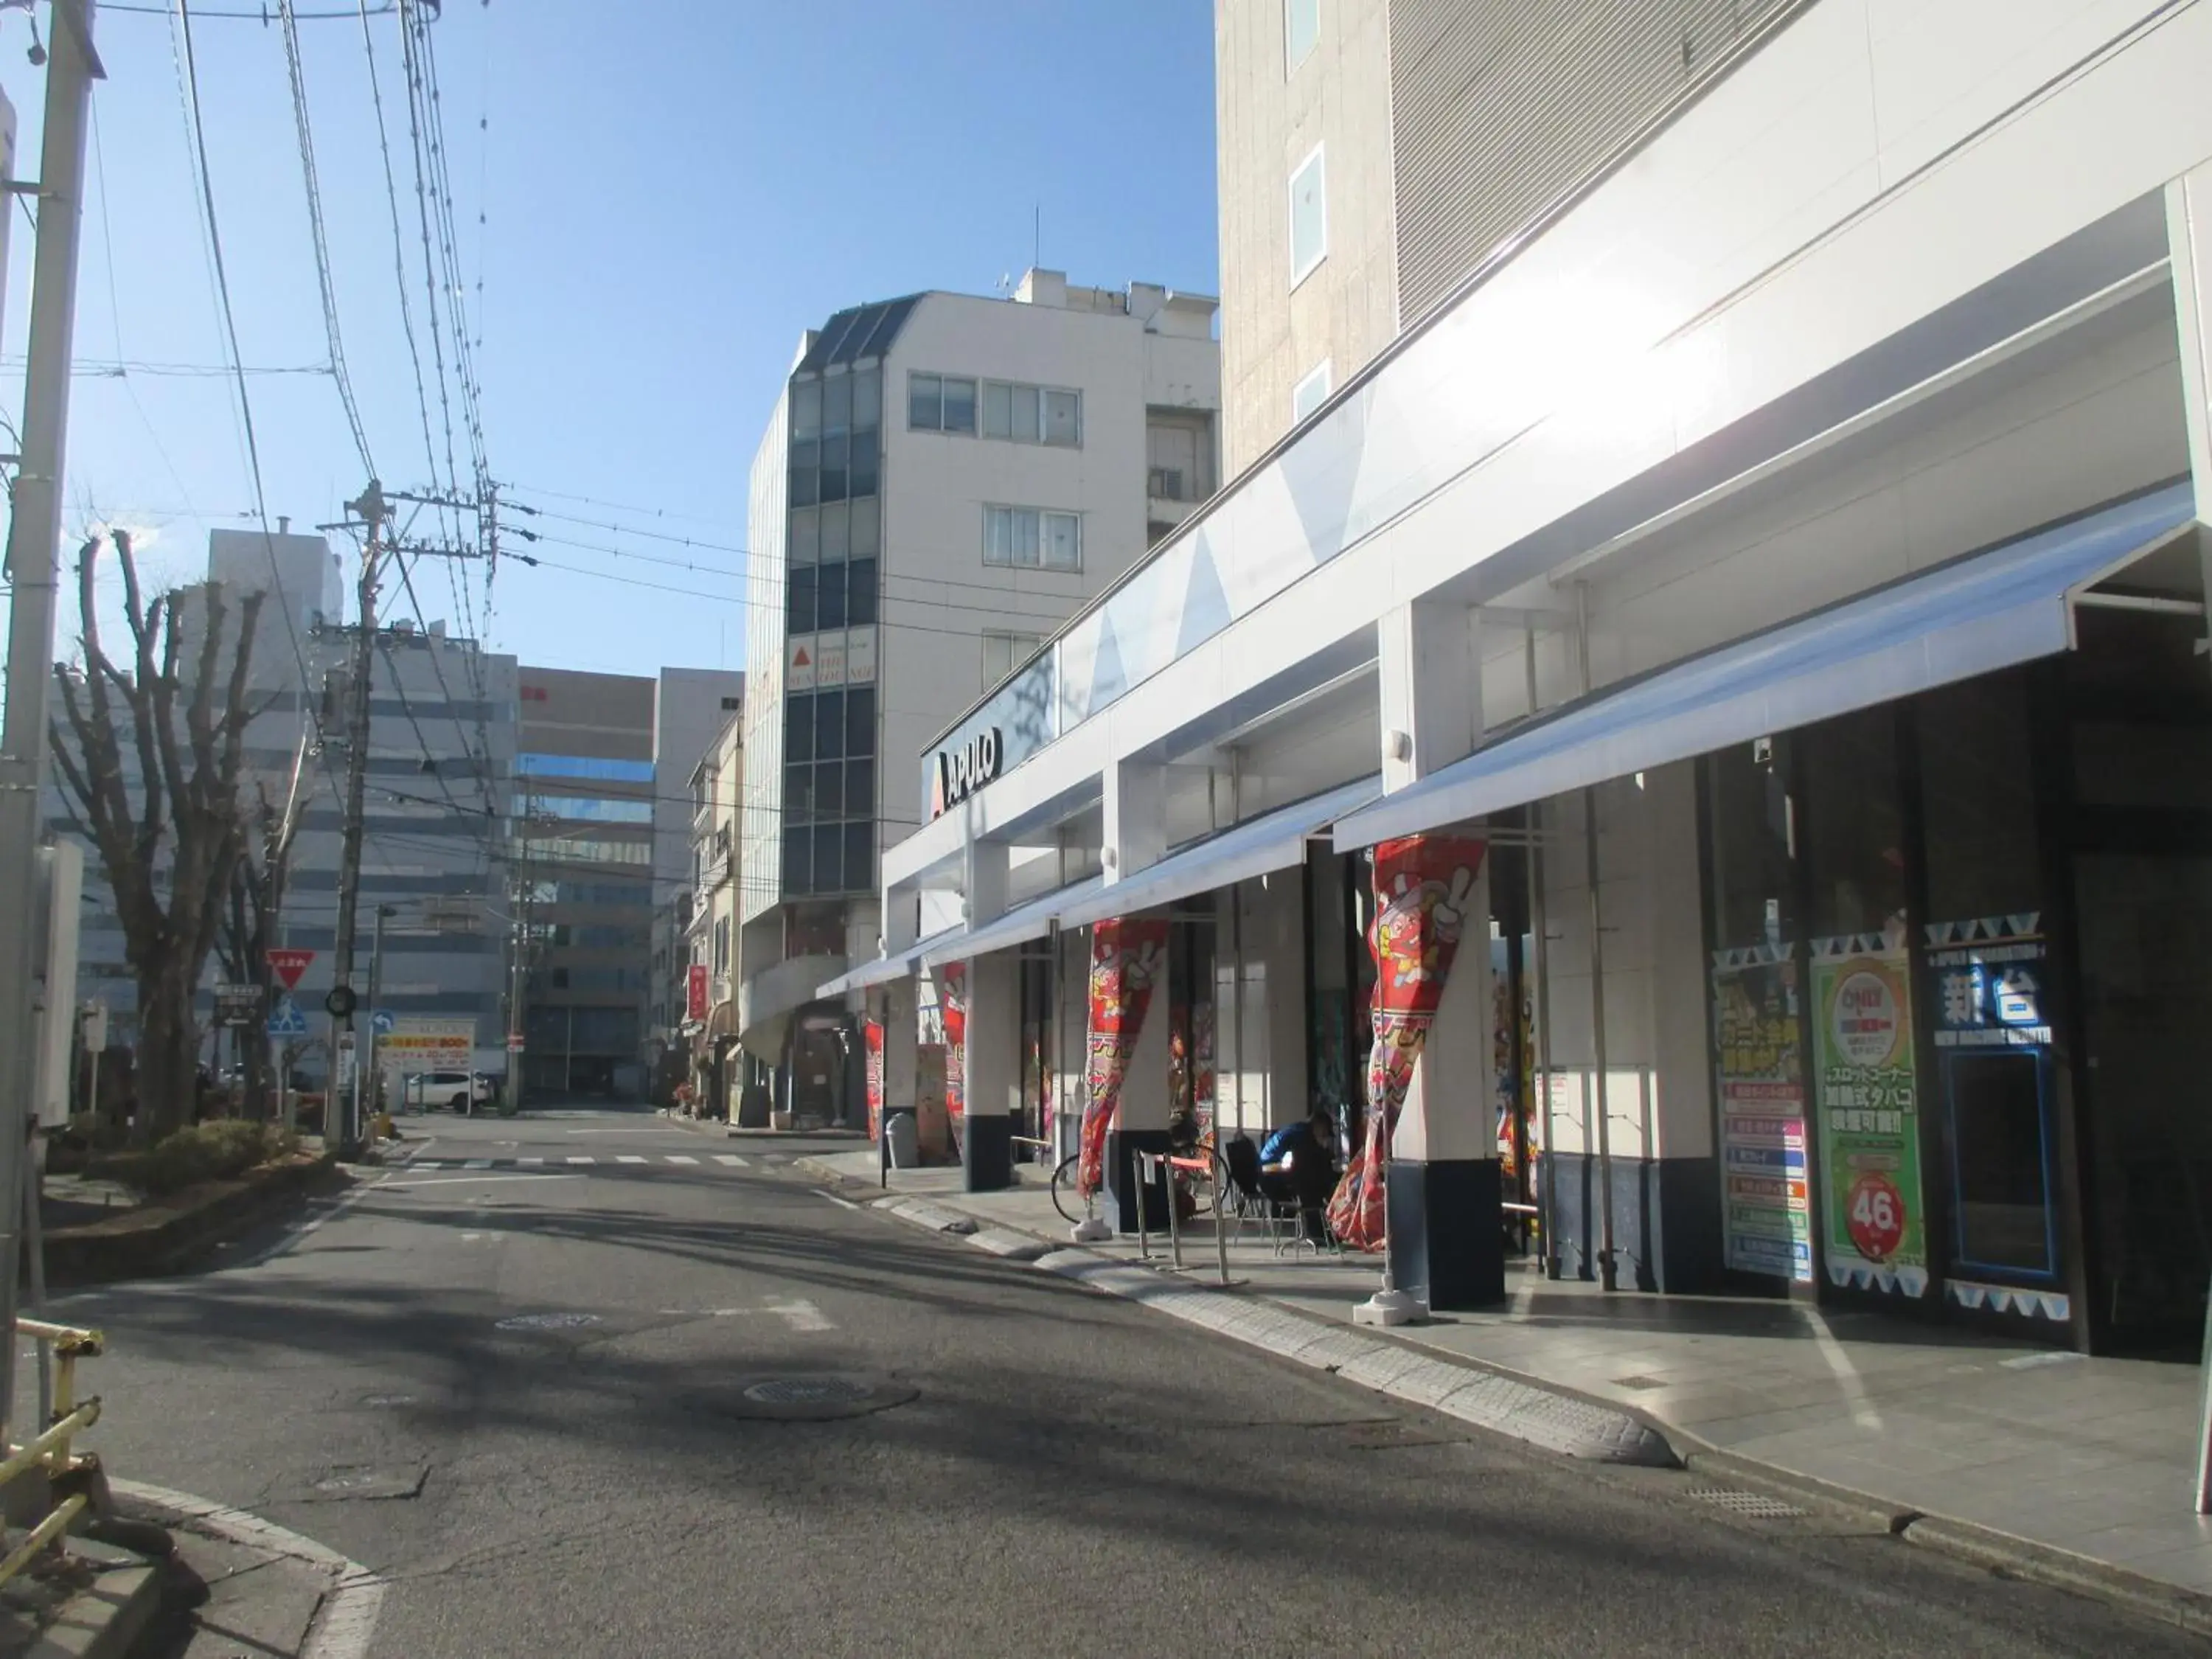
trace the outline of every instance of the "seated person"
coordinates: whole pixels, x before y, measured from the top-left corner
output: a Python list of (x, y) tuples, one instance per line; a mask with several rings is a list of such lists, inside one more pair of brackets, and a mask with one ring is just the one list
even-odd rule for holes
[(1268, 1136), (1260, 1152), (1261, 1191), (1273, 1202), (1296, 1206), (1301, 1211), (1307, 1236), (1316, 1243), (1323, 1242), (1322, 1216), (1335, 1183), (1334, 1146), (1335, 1133), (1334, 1120), (1326, 1109), (1316, 1108), (1306, 1119), (1276, 1130)]

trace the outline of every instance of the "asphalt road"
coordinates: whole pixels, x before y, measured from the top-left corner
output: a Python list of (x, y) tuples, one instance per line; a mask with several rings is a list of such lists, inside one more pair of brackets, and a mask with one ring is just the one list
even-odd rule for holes
[[(260, 1261), (59, 1304), (110, 1333), (96, 1382), (109, 1407), (95, 1437), (115, 1473), (248, 1509), (374, 1567), (392, 1581), (370, 1650), (380, 1659), (529, 1659), (607, 1655), (1340, 1655), (1911, 1654), (2093, 1655), (2201, 1652), (2198, 1643), (2086, 1601), (1990, 1577), (1840, 1520), (1747, 1522), (1692, 1497), (1692, 1476), (1572, 1466), (821, 1195), (782, 1163), (805, 1143), (724, 1139), (637, 1115), (574, 1114), (509, 1121), (409, 1120), (430, 1158), (490, 1160), (489, 1167), (397, 1171)], [(829, 1375), (854, 1377), (890, 1408), (828, 1421), (761, 1420), (749, 1384)], [(588, 1316), (588, 1322), (503, 1327), (534, 1315)]]

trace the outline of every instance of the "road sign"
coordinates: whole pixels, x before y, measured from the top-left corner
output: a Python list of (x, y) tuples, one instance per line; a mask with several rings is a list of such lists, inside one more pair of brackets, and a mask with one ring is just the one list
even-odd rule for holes
[(333, 1018), (344, 1019), (351, 1016), (358, 1005), (357, 994), (349, 985), (338, 985), (332, 988), (325, 999), (325, 1009)]
[(372, 1013), (370, 1020), (372, 1030), (380, 1038), (388, 1036), (394, 1029), (395, 1017), (392, 1012), (387, 1010), (378, 1010)]
[(388, 1069), (406, 1073), (471, 1070), (477, 1025), (472, 1018), (445, 1019), (408, 1018), (395, 1020), (391, 1033), (379, 1036), (380, 1063)]
[(221, 1026), (242, 1026), (249, 1024), (263, 1016), (262, 990), (258, 985), (219, 983), (214, 988), (215, 1020)]
[(510, 1032), (507, 1039), (507, 1049), (511, 1054), (519, 1054), (524, 1051), (525, 1042), (523, 1034), (517, 1032)]
[(305, 1012), (288, 996), (279, 998), (269, 1018), (267, 1028), (269, 1035), (273, 1037), (307, 1036), (310, 1031)]
[(279, 981), (287, 992), (296, 988), (306, 969), (313, 961), (316, 952), (308, 949), (288, 948), (270, 948), (266, 954), (268, 963)]
[(85, 1005), (82, 1012), (83, 1045), (88, 1051), (98, 1052), (105, 1049), (107, 1045), (109, 1010), (105, 1002), (95, 1000)]

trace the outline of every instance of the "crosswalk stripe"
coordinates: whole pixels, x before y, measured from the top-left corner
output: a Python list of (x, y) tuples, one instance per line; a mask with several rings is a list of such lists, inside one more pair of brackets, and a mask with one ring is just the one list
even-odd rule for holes
[(649, 1161), (642, 1155), (617, 1155), (617, 1161), (623, 1164), (641, 1164)]
[(570, 1155), (566, 1159), (567, 1163), (573, 1165), (592, 1165), (595, 1161), (593, 1157), (587, 1155)]
[(470, 1159), (464, 1162), (460, 1167), (465, 1170), (485, 1170), (492, 1167), (492, 1159)]
[(542, 1156), (520, 1157), (518, 1160), (519, 1164), (525, 1166), (542, 1165), (545, 1160)]
[(696, 1164), (698, 1161), (696, 1158), (687, 1155), (668, 1155), (666, 1160), (669, 1164)]
[(724, 1153), (714, 1155), (715, 1161), (722, 1164), (737, 1167), (750, 1167), (747, 1160), (739, 1155)]

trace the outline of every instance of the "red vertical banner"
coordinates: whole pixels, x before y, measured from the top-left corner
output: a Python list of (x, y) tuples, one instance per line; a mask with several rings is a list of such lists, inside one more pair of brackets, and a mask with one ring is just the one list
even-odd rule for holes
[(693, 1021), (703, 1021), (708, 1017), (708, 970), (704, 963), (690, 964), (687, 978), (687, 1018)]
[(1168, 922), (1163, 918), (1153, 920), (1118, 919), (1099, 922), (1093, 928), (1090, 972), (1087, 1042), (1087, 1097), (1082, 1121), (1078, 1190), (1088, 1198), (1103, 1187), (1107, 1136), (1115, 1121), (1131, 1056), (1137, 1044), (1157, 981), (1165, 973)]
[(1466, 908), (1487, 847), (1484, 841), (1467, 837), (1415, 836), (1379, 843), (1374, 849), (1375, 917), (1368, 939), (1377, 975), (1372, 995), (1373, 1042), (1368, 1064), (1366, 1134), (1328, 1205), (1328, 1223), (1339, 1238), (1357, 1249), (1380, 1250), (1385, 1239), (1384, 1186), (1392, 1133), (1410, 1087), (1414, 1063), (1425, 1041), (1469, 918)]
[(957, 1134), (964, 1115), (965, 1025), (968, 998), (965, 963), (951, 963), (938, 969), (939, 1007), (945, 1050), (945, 1099), (948, 1121)]
[(879, 1139), (885, 1102), (884, 1026), (879, 1019), (869, 1018), (863, 1022), (866, 1107), (869, 1139), (872, 1142)]

